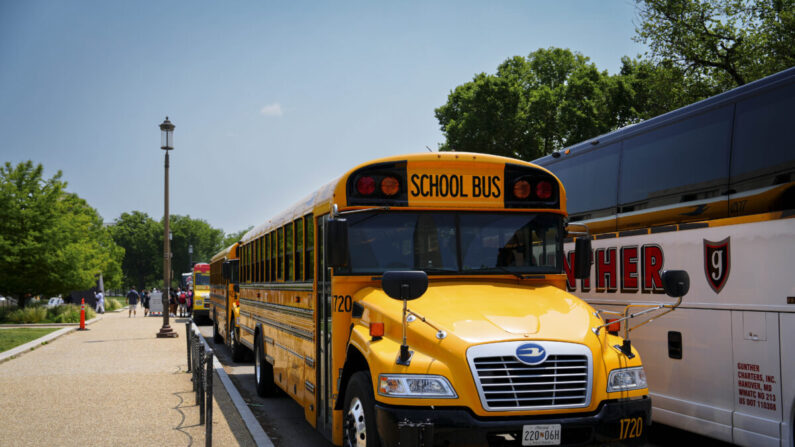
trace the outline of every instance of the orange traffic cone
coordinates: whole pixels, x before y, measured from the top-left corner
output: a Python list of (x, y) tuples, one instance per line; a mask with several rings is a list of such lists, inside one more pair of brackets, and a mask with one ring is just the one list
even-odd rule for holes
[(85, 300), (84, 297), (81, 301), (80, 325), (79, 331), (80, 330), (86, 330), (85, 323)]

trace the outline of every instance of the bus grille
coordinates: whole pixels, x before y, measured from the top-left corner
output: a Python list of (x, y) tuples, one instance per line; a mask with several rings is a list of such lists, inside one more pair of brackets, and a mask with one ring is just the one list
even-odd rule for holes
[(514, 356), (477, 357), (473, 359), (478, 386), (486, 408), (492, 410), (508, 410), (548, 408), (553, 407), (578, 407), (587, 405), (589, 393), (589, 359), (583, 355), (550, 355), (543, 363), (531, 366), (521, 362)]

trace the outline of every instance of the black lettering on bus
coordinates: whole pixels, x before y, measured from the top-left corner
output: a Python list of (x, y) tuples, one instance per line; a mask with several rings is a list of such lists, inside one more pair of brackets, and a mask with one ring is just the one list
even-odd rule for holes
[(420, 193), (420, 186), (417, 182), (417, 181), (419, 177), (416, 173), (411, 176), (411, 180), (413, 188), (411, 192), (412, 197), (416, 197), (421, 194)]
[(500, 180), (500, 176), (492, 176), (491, 178), (491, 182), (493, 186), (494, 193), (493, 197), (498, 198), (501, 196), (501, 189), (499, 184)]
[(449, 177), (446, 175), (440, 175), (439, 177), (438, 175), (439, 191), (439, 196), (443, 197), (447, 197), (448, 196), (449, 188)]
[(472, 189), (473, 197), (478, 198), (481, 196), (481, 178), (478, 176), (473, 176), (472, 179)]

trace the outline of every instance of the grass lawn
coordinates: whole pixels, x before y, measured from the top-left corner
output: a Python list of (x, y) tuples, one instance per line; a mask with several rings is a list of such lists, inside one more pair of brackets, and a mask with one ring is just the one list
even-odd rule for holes
[(0, 352), (3, 352), (41, 337), (62, 328), (24, 328), (0, 329)]

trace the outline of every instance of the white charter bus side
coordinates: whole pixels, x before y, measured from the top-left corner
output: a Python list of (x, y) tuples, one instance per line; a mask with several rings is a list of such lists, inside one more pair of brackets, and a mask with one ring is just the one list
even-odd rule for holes
[[(595, 138), (535, 161), (560, 177), (568, 192), (571, 221), (588, 225), (593, 235), (593, 268), (590, 280), (576, 280), (570, 274), (568, 286), (596, 308), (616, 311), (631, 303), (658, 302), (662, 291), (659, 274), (669, 265), (689, 271), (691, 282), (690, 292), (676, 312), (630, 333), (631, 340), (643, 354), (653, 407), (653, 420), (718, 439), (746, 446), (795, 446), (795, 222), (795, 67), (758, 81), (661, 116)], [(567, 267), (573, 263), (573, 242), (566, 245)]]

